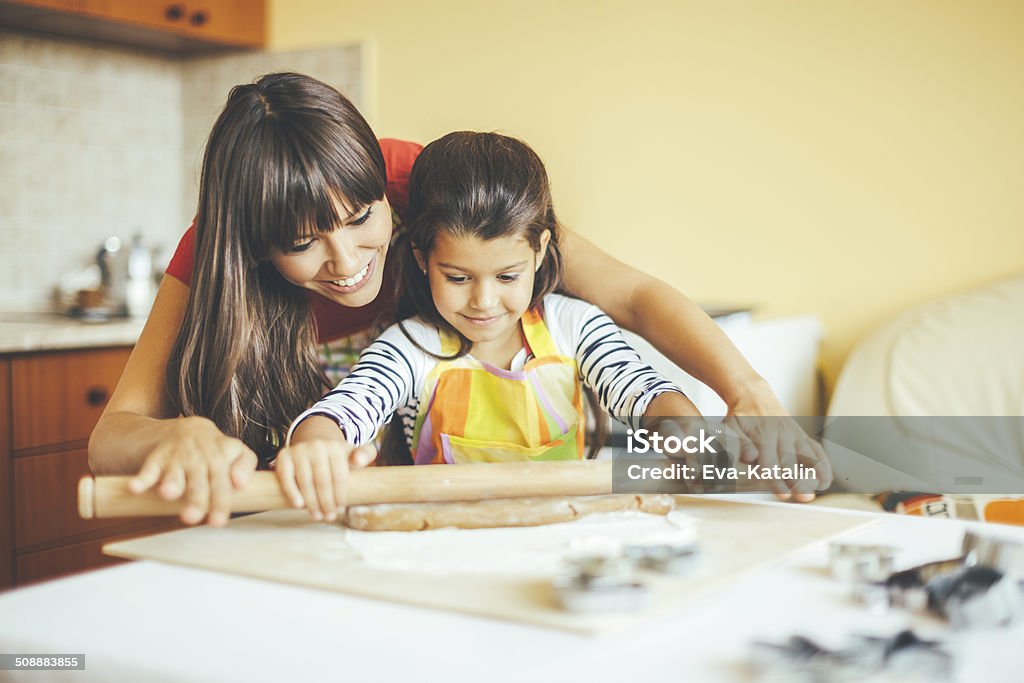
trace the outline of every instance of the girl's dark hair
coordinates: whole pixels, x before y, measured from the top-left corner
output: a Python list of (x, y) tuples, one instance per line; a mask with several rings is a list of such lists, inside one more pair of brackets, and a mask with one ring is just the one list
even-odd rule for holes
[[(456, 236), (474, 236), (483, 240), (514, 236), (522, 236), (536, 252), (540, 250), (543, 231), (551, 231), (545, 256), (535, 275), (530, 308), (536, 307), (544, 297), (558, 289), (562, 282), (561, 227), (554, 211), (547, 173), (538, 155), (525, 142), (498, 133), (451, 132), (426, 146), (415, 161), (409, 180), (408, 230), (393, 250), (400, 263), (396, 311), (402, 331), (411, 342), (426, 353), (437, 356), (421, 346), (407, 331), (401, 320), (416, 316), (459, 337), (460, 349), (454, 357), (467, 354), (472, 343), (445, 320), (436, 309), (427, 279), (414, 256), (413, 247), (428, 257), (440, 233)], [(380, 457), (382, 464), (411, 464), (403, 430), (396, 426), (386, 431)], [(607, 426), (604, 414), (589, 390), (587, 396), (596, 428), (588, 457), (595, 456), (603, 441)]]
[(410, 174), (409, 185), (408, 231), (397, 249), (400, 277), (396, 310), (399, 321), (417, 315), (437, 327), (458, 335), (461, 345), (458, 357), (468, 352), (472, 343), (446, 321), (436, 309), (427, 280), (414, 257), (413, 248), (418, 248), (425, 257), (431, 253), (438, 235), (444, 233), (455, 236), (474, 236), (484, 240), (514, 236), (522, 236), (535, 251), (540, 251), (543, 231), (550, 231), (550, 238), (543, 261), (535, 274), (531, 309), (561, 285), (562, 261), (560, 249), (560, 225), (554, 211), (547, 174), (543, 164), (535, 152), (520, 140), (495, 133), (453, 132), (427, 145), (418, 156)]
[(256, 451), (264, 465), (274, 456), (278, 436), (300, 412), (322, 394), (328, 384), (317, 355), (315, 328), (305, 290), (288, 283), (268, 260), (274, 248), (286, 251), (304, 234), (331, 232), (345, 217), (339, 211), (355, 211), (383, 198), (386, 182), (384, 160), (376, 137), (353, 104), (335, 89), (306, 75), (278, 72), (233, 88), (208, 140), (204, 156), (196, 222), (193, 277), (185, 316), (167, 366), (167, 385), (174, 408), (181, 414), (210, 417), (224, 433), (239, 438)]

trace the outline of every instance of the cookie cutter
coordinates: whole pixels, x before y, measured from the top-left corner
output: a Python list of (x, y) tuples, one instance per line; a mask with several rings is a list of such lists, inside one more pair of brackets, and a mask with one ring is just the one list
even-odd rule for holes
[(953, 670), (954, 658), (941, 642), (924, 640), (908, 629), (890, 636), (853, 635), (851, 642), (839, 649), (830, 649), (805, 636), (796, 635), (781, 643), (758, 641), (751, 645), (750, 663), (770, 676), (783, 677), (787, 680), (798, 680), (819, 682), (860, 680), (867, 676), (886, 674), (888, 680), (925, 680), (930, 681), (947, 679)]
[(965, 565), (971, 566), (978, 565), (991, 567), (1007, 573), (1018, 575), (1024, 574), (1024, 543), (1008, 539), (982, 535), (972, 531), (968, 531), (964, 534), (961, 553)]
[(880, 586), (884, 588), (888, 601), (888, 606), (906, 609), (912, 611), (919, 611), (930, 607), (933, 603), (929, 596), (928, 587), (929, 583), (939, 577), (958, 571), (963, 565), (961, 557), (945, 560), (930, 562), (891, 574), (887, 579), (872, 587), (876, 589)]
[(890, 546), (835, 542), (830, 545), (830, 556), (829, 563), (832, 574), (841, 580), (857, 582), (883, 581), (893, 573), (897, 549)]
[(967, 531), (963, 538), (961, 556), (923, 564), (883, 576), (886, 569), (885, 554), (876, 546), (861, 546), (860, 550), (848, 544), (834, 544), (832, 548), (832, 569), (836, 575), (854, 582), (853, 594), (872, 611), (883, 611), (893, 607), (917, 611), (926, 609), (948, 620), (954, 629), (975, 629), (1003, 627), (1014, 623), (1024, 615), (1024, 587), (1019, 578), (1024, 570), (1024, 544)]
[(642, 544), (628, 545), (623, 548), (624, 555), (631, 560), (641, 569), (674, 576), (681, 576), (691, 573), (701, 561), (701, 554), (699, 546), (694, 542), (682, 544)]
[(1016, 622), (1024, 612), (1024, 593), (1015, 577), (993, 567), (979, 565), (962, 567), (957, 571), (933, 578), (926, 586), (930, 610), (946, 618), (955, 629), (982, 629), (1006, 627)]
[(634, 563), (626, 556), (591, 555), (566, 560), (567, 571), (554, 579), (553, 586), (562, 606), (570, 612), (590, 613), (643, 610), (650, 602), (650, 592), (648, 587), (634, 578)]

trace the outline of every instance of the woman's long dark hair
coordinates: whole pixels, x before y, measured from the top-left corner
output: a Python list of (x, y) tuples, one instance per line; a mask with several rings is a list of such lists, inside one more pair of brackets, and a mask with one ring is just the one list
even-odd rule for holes
[[(550, 237), (544, 257), (535, 275), (530, 307), (537, 307), (543, 298), (557, 289), (562, 284), (561, 227), (554, 210), (547, 173), (538, 155), (523, 141), (499, 134), (462, 131), (450, 133), (426, 146), (417, 158), (409, 178), (408, 231), (396, 245), (395, 256), (400, 260), (396, 310), (400, 327), (410, 341), (424, 352), (442, 359), (421, 346), (407, 331), (401, 320), (417, 316), (437, 327), (456, 335), (460, 341), (460, 349), (453, 358), (467, 354), (473, 343), (441, 316), (434, 303), (428, 280), (414, 257), (413, 248), (418, 249), (424, 257), (430, 255), (439, 234), (476, 237), (482, 240), (516, 236), (524, 238), (535, 252), (540, 252), (543, 231), (550, 231)], [(396, 427), (387, 431), (380, 456), (386, 464), (408, 464), (411, 460), (402, 430)], [(607, 424), (602, 410), (588, 390), (587, 396), (596, 427), (589, 455), (593, 458), (604, 439)]]
[(174, 408), (181, 414), (210, 417), (224, 433), (239, 438), (256, 451), (264, 465), (272, 458), (278, 444), (274, 435), (286, 430), (291, 420), (321, 395), (328, 385), (317, 355), (315, 330), (306, 291), (287, 282), (268, 260), (273, 249), (287, 251), (302, 234), (331, 232), (346, 216), (339, 215), (339, 206), (360, 208), (383, 198), (386, 184), (385, 163), (376, 137), (352, 103), (332, 87), (302, 74), (279, 73), (264, 76), (255, 83), (233, 88), (208, 140), (203, 162), (197, 219), (193, 277), (185, 316), (167, 366), (167, 385)]

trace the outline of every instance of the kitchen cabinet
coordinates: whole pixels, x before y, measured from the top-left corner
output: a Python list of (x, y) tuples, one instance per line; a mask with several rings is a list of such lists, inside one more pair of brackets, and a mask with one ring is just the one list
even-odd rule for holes
[(0, 487), (5, 512), (0, 531), (0, 589), (115, 563), (101, 553), (103, 543), (176, 526), (173, 520), (155, 518), (83, 520), (77, 515), (77, 481), (88, 472), (87, 440), (120, 376), (132, 349), (120, 347), (17, 354), (0, 357)]
[(69, 11), (77, 11), (81, 9), (82, 0), (16, 0), (8, 4), (18, 4), (27, 6), (62, 10)]
[(260, 48), (266, 45), (266, 0), (199, 0), (183, 2), (172, 0), (0, 0), (0, 25), (177, 52), (197, 52), (229, 48)]

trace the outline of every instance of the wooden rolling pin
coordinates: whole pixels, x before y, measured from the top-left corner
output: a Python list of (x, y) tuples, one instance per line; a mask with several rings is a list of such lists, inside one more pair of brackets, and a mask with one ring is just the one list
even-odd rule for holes
[[(499, 463), (475, 465), (438, 465), (375, 467), (351, 471), (348, 486), (348, 505), (389, 503), (465, 501), (536, 496), (581, 496), (609, 494), (612, 488), (612, 461), (571, 461), (553, 462)], [(130, 476), (87, 477), (80, 479), (78, 491), (79, 514), (84, 519), (138, 516), (177, 516), (185, 506), (182, 500), (168, 501), (163, 499), (152, 489), (140, 495), (129, 491)], [(291, 504), (281, 491), (275, 475), (271, 472), (255, 472), (244, 489), (232, 491), (231, 512), (248, 512), (292, 508)]]

